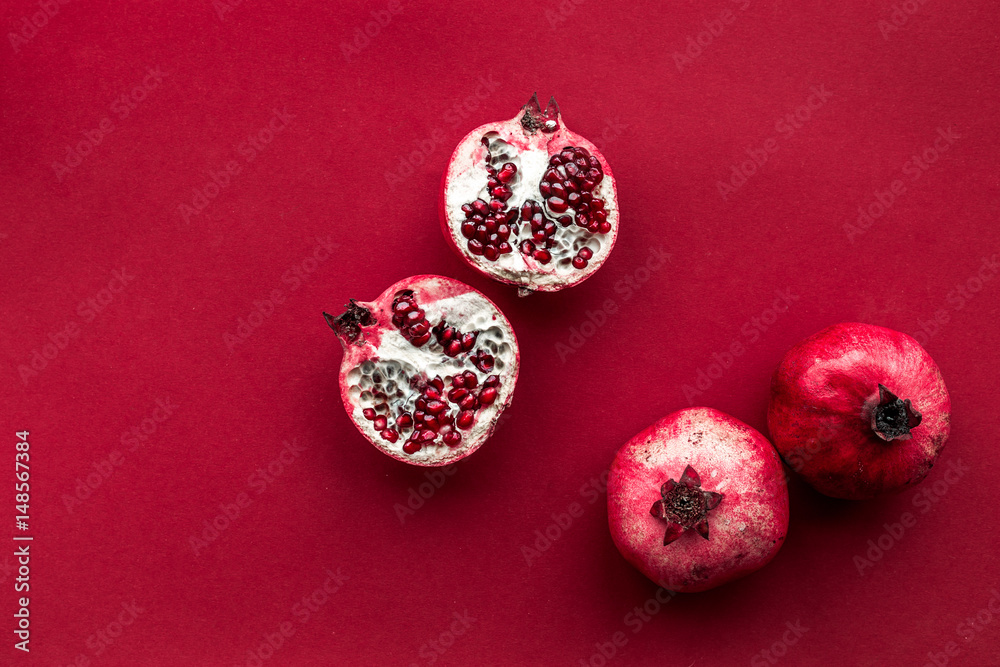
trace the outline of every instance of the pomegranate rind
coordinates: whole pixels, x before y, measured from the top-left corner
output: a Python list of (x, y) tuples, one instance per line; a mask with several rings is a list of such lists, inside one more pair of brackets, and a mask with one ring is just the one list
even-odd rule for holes
[[(788, 464), (819, 492), (832, 497), (857, 500), (905, 490), (924, 479), (938, 458), (950, 433), (951, 400), (938, 366), (918, 342), (904, 333), (870, 324), (841, 323), (826, 328), (798, 343), (784, 356), (772, 380), (767, 427), (776, 447)], [(921, 415), (921, 423), (910, 431), (911, 438), (886, 442), (871, 429), (871, 414), (879, 399), (879, 383), (901, 399), (908, 399)]]
[[(511, 120), (485, 124), (473, 130), (461, 140), (452, 155), (442, 179), (439, 213), (443, 235), (453, 251), (478, 272), (496, 281), (518, 287), (522, 294), (538, 291), (553, 292), (579, 284), (595, 273), (606, 261), (617, 239), (619, 231), (619, 212), (616, 182), (610, 166), (596, 146), (585, 138), (567, 129), (560, 114), (556, 115), (558, 129), (550, 134), (540, 130), (530, 133), (521, 124), (523, 109)], [(587, 245), (593, 254), (584, 270), (572, 267), (572, 255), (568, 255), (562, 262), (553, 261), (543, 264), (518, 252), (514, 240), (515, 250), (494, 262), (471, 253), (460, 230), (461, 224), (465, 219), (460, 207), (480, 196), (488, 198), (485, 191), (488, 175), (485, 169), (487, 150), (482, 143), (483, 136), (496, 136), (512, 146), (522, 155), (526, 153), (536, 156), (530, 173), (538, 172), (530, 187), (521, 187), (507, 204), (515, 208), (528, 199), (543, 201), (537, 187), (544, 169), (538, 166), (540, 158), (546, 165), (549, 158), (567, 147), (582, 147), (599, 160), (604, 177), (595, 192), (604, 202), (611, 231), (605, 234), (590, 234), (574, 226), (567, 227), (559, 226), (559, 235), (570, 235), (564, 243), (580, 247)], [(469, 182), (481, 185), (482, 191), (473, 197)]]
[[(780, 459), (769, 441), (759, 431), (724, 413), (705, 407), (682, 410), (668, 415), (641, 432), (620, 448), (612, 463), (608, 483), (608, 517), (612, 539), (626, 560), (657, 584), (678, 592), (696, 592), (711, 589), (754, 572), (774, 558), (786, 538), (789, 516), (788, 491)], [(707, 514), (710, 538), (706, 540), (694, 530), (687, 530), (669, 545), (663, 546), (666, 523), (650, 514), (650, 508), (660, 497), (660, 486), (670, 479), (678, 480), (688, 465), (698, 472), (704, 491), (724, 494), (720, 503)]]
[[(512, 325), (494, 303), (478, 290), (451, 278), (432, 275), (419, 275), (396, 282), (372, 302), (355, 302), (373, 313), (373, 325), (360, 327), (360, 334), (354, 342), (341, 338), (344, 354), (339, 373), (341, 396), (346, 412), (360, 432), (378, 449), (394, 459), (416, 466), (435, 467), (452, 464), (468, 456), (481, 447), (491, 436), (503, 411), (510, 405), (519, 370), (519, 349)], [(407, 439), (402, 435), (393, 443), (381, 437), (372, 420), (366, 419), (362, 411), (371, 405), (358, 400), (364, 390), (359, 377), (364, 364), (407, 363), (426, 379), (443, 374), (442, 368), (477, 372), (480, 382), (491, 373), (481, 372), (466, 361), (471, 353), (449, 359), (434, 342), (417, 349), (392, 325), (392, 306), (396, 295), (405, 290), (412, 291), (432, 322), (444, 317), (454, 326), (481, 329), (478, 350), (491, 338), (491, 329), (502, 334), (503, 348), (495, 351), (496, 374), (501, 378), (493, 404), (477, 410), (475, 423), (470, 430), (461, 430), (462, 442), (456, 447), (439, 444), (428, 446), (413, 454), (406, 454), (402, 448)], [(442, 304), (447, 305), (447, 312), (442, 311)]]

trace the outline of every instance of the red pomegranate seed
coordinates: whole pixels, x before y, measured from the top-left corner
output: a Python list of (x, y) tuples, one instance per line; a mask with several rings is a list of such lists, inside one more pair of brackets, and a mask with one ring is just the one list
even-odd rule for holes
[(429, 330), (430, 326), (428, 322), (425, 320), (409, 327), (408, 332), (411, 337), (416, 337), (421, 336)]
[(462, 223), (461, 228), (461, 233), (465, 238), (470, 239), (474, 236), (475, 228), (475, 224), (467, 220)]
[(397, 418), (396, 422), (396, 426), (401, 429), (407, 428), (413, 425), (413, 417), (408, 413), (404, 412)]
[(566, 188), (560, 183), (553, 183), (551, 187), (552, 194), (557, 197), (564, 199), (566, 198), (567, 194)]
[(434, 416), (427, 416), (424, 420), (424, 428), (437, 432), (440, 426), (439, 419)]
[(380, 416), (376, 417), (373, 421), (373, 425), (375, 430), (382, 431), (386, 429), (387, 425), (387, 420), (385, 416)]
[(396, 431), (392, 429), (384, 429), (380, 434), (382, 438), (390, 442), (396, 442), (398, 438), (398, 435)]
[(485, 387), (495, 387), (499, 385), (499, 379), (498, 375), (490, 375), (484, 380), (483, 385)]
[(456, 424), (459, 428), (464, 429), (468, 429), (472, 426), (474, 419), (474, 413), (471, 411), (461, 411), (457, 419)]
[(360, 412), (363, 414), (368, 421), (375, 419), (375, 411), (370, 408), (366, 408)]
[(505, 184), (512, 180), (517, 171), (517, 167), (513, 163), (507, 162), (500, 169), (497, 176), (501, 183)]
[(552, 197), (547, 200), (549, 209), (556, 213), (561, 213), (566, 211), (568, 207), (566, 201), (558, 197)]
[(580, 269), (586, 268), (588, 264), (587, 260), (577, 255), (572, 261), (573, 268)]
[(450, 341), (447, 345), (445, 349), (445, 353), (450, 357), (454, 357), (458, 355), (462, 350), (462, 346), (461, 341), (456, 339)]
[(504, 241), (499, 244), (498, 249), (501, 254), (507, 254), (512, 252), (512, 248), (508, 242)]
[(553, 183), (561, 181), (562, 179), (557, 170), (550, 167), (545, 173), (542, 180), (547, 181), (545, 182)]
[(463, 351), (467, 351), (471, 350), (475, 343), (479, 332), (470, 332), (463, 335), (461, 339)]
[(481, 199), (477, 199), (472, 203), (472, 207), (476, 213), (484, 217), (485, 218), (489, 213), (489, 208), (487, 202)]
[(453, 431), (444, 435), (443, 438), (444, 443), (450, 447), (454, 447), (460, 444), (462, 439), (461, 434), (455, 431)]
[(452, 379), (452, 386), (456, 388), (460, 388), (465, 386), (466, 380), (463, 372), (455, 376)]
[(583, 247), (578, 251), (577, 255), (585, 260), (589, 260), (592, 256), (592, 252), (588, 247)]
[(486, 245), (483, 250), (483, 256), (487, 259), (491, 261), (495, 261), (499, 258), (500, 254), (498, 248), (494, 245)]
[(476, 387), (478, 382), (476, 374), (471, 371), (466, 371), (463, 373), (465, 380), (465, 387), (471, 389)]
[(456, 403), (462, 400), (462, 398), (468, 394), (468, 390), (461, 388), (453, 388), (448, 394), (448, 399), (452, 402)]
[(551, 259), (551, 255), (548, 251), (543, 249), (539, 249), (534, 252), (533, 256), (539, 263), (543, 264), (547, 264)]
[(420, 432), (420, 442), (427, 443), (433, 441), (436, 437), (437, 433), (432, 430), (426, 429)]
[(599, 223), (598, 231), (603, 234), (609, 233), (611, 230), (611, 224), (607, 221)]
[(415, 454), (420, 450), (422, 446), (419, 442), (413, 441), (409, 441), (403, 445), (403, 451), (408, 454)]
[(415, 401), (417, 411), (418, 413), (427, 411), (427, 407), (428, 403), (426, 399), (422, 396)]
[(459, 406), (461, 410), (471, 410), (477, 407), (477, 397), (472, 394), (468, 394), (459, 402)]
[(493, 213), (497, 213), (504, 208), (503, 202), (494, 200), (489, 203), (490, 208)]
[(411, 343), (416, 347), (420, 347), (426, 343), (431, 337), (430, 331), (420, 336), (411, 340)]
[(495, 387), (485, 387), (481, 392), (479, 396), (479, 400), (482, 405), (488, 405), (492, 404), (495, 400), (497, 396), (497, 391)]
[(544, 198), (548, 198), (552, 193), (552, 184), (543, 181), (539, 186), (540, 193)]
[(468, 248), (471, 253), (475, 255), (483, 255), (483, 245), (481, 241), (477, 239), (473, 239), (468, 242)]
[(445, 403), (438, 400), (431, 400), (427, 405), (427, 412), (432, 414), (437, 415), (444, 411), (448, 407)]

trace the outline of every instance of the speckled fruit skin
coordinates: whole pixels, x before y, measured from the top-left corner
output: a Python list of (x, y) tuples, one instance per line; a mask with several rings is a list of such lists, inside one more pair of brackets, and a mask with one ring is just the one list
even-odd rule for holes
[[(950, 399), (938, 367), (922, 347), (909, 335), (870, 324), (842, 323), (828, 327), (798, 343), (784, 356), (773, 378), (767, 424), (775, 446), (789, 465), (820, 493), (841, 499), (864, 499), (902, 490), (924, 479), (938, 457), (950, 432)], [(912, 438), (887, 442), (876, 435), (871, 426), (871, 411), (878, 401), (880, 383), (902, 399), (909, 399), (923, 419), (912, 431)]]
[[(341, 396), (347, 414), (361, 433), (379, 450), (398, 461), (417, 466), (436, 467), (452, 464), (470, 455), (485, 443), (492, 434), (501, 415), (511, 402), (519, 370), (519, 351), (513, 329), (503, 313), (484, 294), (461, 282), (447, 277), (432, 275), (418, 275), (399, 281), (388, 288), (373, 302), (355, 302), (371, 311), (375, 319), (375, 325), (361, 328), (362, 335), (355, 343), (341, 339), (344, 353), (339, 375)], [(506, 370), (499, 395), (495, 403), (495, 414), (487, 423), (477, 424), (458, 447), (444, 450), (438, 455), (415, 457), (400, 452), (397, 447), (377, 437), (366, 428), (369, 424), (351, 393), (348, 375), (352, 369), (368, 360), (378, 360), (382, 335), (396, 335), (390, 324), (394, 296), (402, 290), (411, 290), (425, 303), (472, 293), (479, 297), (495, 311), (494, 320), (508, 331), (508, 342), (513, 349), (513, 364)]]
[[(499, 282), (518, 287), (522, 296), (538, 291), (553, 292), (579, 284), (594, 274), (606, 261), (617, 239), (619, 230), (619, 211), (617, 207), (617, 191), (615, 178), (611, 168), (598, 148), (590, 141), (565, 127), (561, 113), (553, 116), (558, 124), (558, 130), (550, 133), (540, 131), (526, 133), (520, 122), (527, 106), (510, 120), (487, 123), (474, 129), (459, 142), (442, 177), (439, 211), (441, 228), (448, 245), (464, 262), (483, 275)], [(534, 282), (500, 275), (488, 264), (476, 258), (465, 246), (465, 240), (458, 235), (448, 218), (447, 205), (452, 181), (465, 171), (482, 163), (486, 153), (480, 141), (483, 136), (494, 133), (520, 151), (539, 151), (551, 156), (568, 146), (578, 146), (586, 149), (599, 160), (611, 197), (608, 201), (608, 219), (612, 224), (611, 232), (603, 236), (602, 250), (596, 253), (585, 270), (563, 274), (549, 282)], [(528, 270), (546, 274), (553, 273), (553, 264), (543, 265), (527, 258)], [(534, 192), (536, 200), (541, 196)]]
[[(610, 473), (608, 485), (609, 524), (613, 541), (626, 559), (654, 582), (677, 592), (695, 592), (708, 590), (756, 571), (773, 558), (785, 540), (789, 517), (788, 496), (784, 472), (779, 457), (767, 439), (755, 429), (720, 411), (705, 407), (686, 409), (670, 414), (635, 436), (617, 452)], [(719, 505), (708, 513), (710, 533), (708, 541), (690, 529), (669, 545), (662, 545), (666, 523), (650, 515), (650, 506), (660, 498), (660, 486), (669, 479), (677, 480), (689, 464), (699, 473), (703, 489), (725, 495)]]

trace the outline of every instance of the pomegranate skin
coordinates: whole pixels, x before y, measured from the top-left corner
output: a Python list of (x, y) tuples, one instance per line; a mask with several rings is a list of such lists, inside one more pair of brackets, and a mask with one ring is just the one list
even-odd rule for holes
[[(617, 451), (608, 480), (609, 525), (613, 541), (626, 560), (659, 585), (680, 592), (697, 592), (711, 589), (756, 571), (775, 557), (786, 536), (789, 517), (788, 493), (781, 460), (765, 436), (742, 422), (713, 408), (688, 408), (666, 416), (631, 439)], [(707, 512), (709, 539), (705, 539), (695, 530), (687, 530), (667, 546), (663, 545), (667, 521), (651, 516), (650, 506), (661, 498), (661, 484), (681, 477), (688, 465), (699, 475), (702, 490), (724, 495), (717, 506)]]
[[(912, 336), (870, 324), (842, 323), (828, 327), (798, 343), (784, 356), (773, 378), (767, 425), (776, 447), (788, 464), (821, 494), (844, 499), (865, 499), (906, 489), (924, 479), (938, 457), (950, 432), (950, 398), (937, 365)], [(919, 424), (911, 428), (908, 438), (887, 440), (877, 434), (871, 418), (880, 401), (880, 384), (901, 400), (912, 401), (912, 409), (920, 415)]]

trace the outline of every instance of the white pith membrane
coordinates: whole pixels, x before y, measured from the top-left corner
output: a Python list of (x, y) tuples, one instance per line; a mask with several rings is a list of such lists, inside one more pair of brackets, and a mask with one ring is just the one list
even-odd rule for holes
[[(442, 320), (464, 333), (478, 331), (474, 347), (453, 357), (448, 357), (434, 335), (422, 346), (416, 348), (391, 322), (392, 295), (384, 302), (385, 310), (371, 312), (377, 321), (375, 325), (361, 328), (363, 333), (377, 328), (381, 331), (377, 349), (367, 343), (344, 358), (345, 405), (353, 406), (352, 419), (363, 433), (380, 448), (396, 457), (418, 465), (441, 465), (464, 456), (480, 446), (490, 435), (500, 414), (509, 403), (517, 375), (516, 342), (505, 318), (486, 298), (474, 291), (435, 300), (417, 286), (413, 291), (415, 301), (433, 328)], [(476, 386), (472, 393), (479, 395), (488, 376), (495, 375), (499, 378), (496, 399), (489, 405), (476, 407), (473, 425), (467, 429), (442, 425), (434, 442), (422, 445), (419, 451), (410, 454), (403, 450), (414, 428), (397, 426), (397, 418), (402, 413), (415, 414), (417, 401), (430, 380), (439, 376), (444, 384), (441, 401), (448, 406), (442, 414), (458, 418), (460, 407), (448, 399), (453, 377), (467, 372), (475, 374)], [(371, 408), (387, 420), (386, 428), (395, 429), (399, 436), (395, 442), (383, 438), (374, 421), (364, 417), (364, 410)], [(480, 350), (493, 356), (493, 369), (481, 371), (470, 358)], [(441, 437), (450, 429), (461, 433), (462, 439), (456, 447), (444, 444)], [(387, 409), (376, 410), (381, 403), (387, 405)], [(377, 396), (378, 391), (387, 397)]]
[[(450, 234), (463, 256), (480, 270), (499, 280), (520, 286), (523, 293), (534, 291), (554, 291), (579, 282), (596, 271), (606, 259), (617, 237), (619, 215), (613, 176), (593, 145), (579, 137), (569, 135), (558, 118), (559, 130), (547, 135), (540, 130), (531, 135), (522, 128), (519, 116), (512, 121), (483, 126), (464, 138), (453, 156), (445, 187), (444, 209)], [(524, 239), (532, 239), (531, 222), (517, 218), (509, 242), (514, 250), (494, 260), (472, 253), (460, 228), (467, 218), (462, 206), (480, 199), (489, 202), (487, 161), (497, 171), (508, 161), (517, 167), (517, 173), (508, 185), (513, 194), (505, 203), (508, 210), (519, 210), (526, 201), (533, 200), (542, 206), (545, 217), (556, 223), (555, 243), (549, 250), (553, 258), (546, 264), (522, 253), (519, 246)], [(539, 188), (551, 157), (568, 147), (583, 148), (601, 162), (603, 178), (592, 192), (594, 198), (602, 200), (612, 230), (607, 233), (593, 233), (574, 223), (566, 226), (556, 221), (563, 215), (575, 216), (574, 208), (558, 214), (550, 209)], [(573, 259), (584, 246), (591, 251), (592, 255), (584, 269), (573, 267)], [(482, 144), (484, 137), (489, 146)]]

